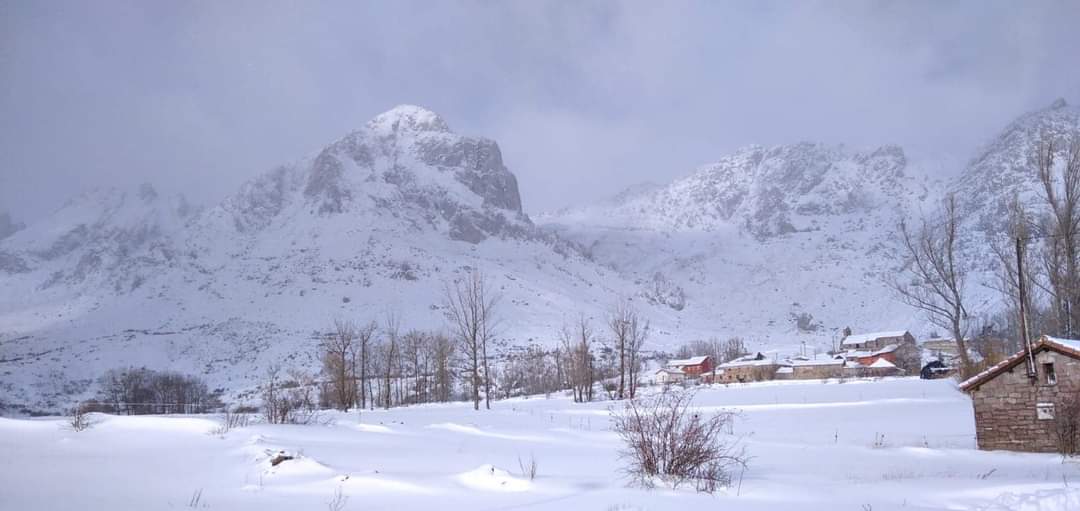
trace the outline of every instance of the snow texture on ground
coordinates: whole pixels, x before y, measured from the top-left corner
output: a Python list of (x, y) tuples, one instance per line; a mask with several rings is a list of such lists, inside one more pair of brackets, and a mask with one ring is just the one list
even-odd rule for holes
[[(971, 403), (950, 381), (924, 381), (906, 378), (875, 381), (806, 381), (702, 387), (694, 400), (700, 411), (734, 410), (740, 413), (733, 431), (753, 457), (738, 486), (711, 496), (687, 488), (646, 490), (630, 487), (620, 472), (619, 439), (609, 429), (608, 408), (616, 403), (573, 404), (567, 397), (519, 399), (495, 402), (491, 411), (474, 412), (468, 403), (419, 406), (358, 414), (326, 413), (321, 425), (256, 425), (219, 435), (209, 433), (219, 424), (215, 417), (121, 417), (96, 415), (93, 428), (76, 434), (59, 418), (0, 421), (0, 510), (220, 509), (224, 510), (325, 509), (338, 488), (347, 499), (345, 510), (405, 509), (482, 510), (517, 509), (657, 510), (706, 508), (752, 510), (1016, 510), (1059, 511), (1080, 509), (1080, 467), (1055, 455), (976, 451)], [(535, 481), (523, 474), (519, 462), (535, 458), (539, 469)], [(297, 458), (272, 468), (268, 459), (282, 451)]]

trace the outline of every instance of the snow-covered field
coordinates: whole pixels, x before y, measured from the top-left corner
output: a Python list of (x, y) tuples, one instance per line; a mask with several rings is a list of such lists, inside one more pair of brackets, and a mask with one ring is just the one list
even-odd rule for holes
[[(646, 490), (628, 487), (619, 470), (618, 439), (608, 428), (608, 402), (577, 404), (562, 396), (498, 401), (491, 411), (474, 412), (469, 404), (430, 405), (348, 414), (324, 413), (328, 424), (307, 426), (254, 425), (221, 435), (209, 434), (219, 424), (215, 417), (130, 417), (96, 416), (93, 428), (77, 433), (66, 428), (63, 418), (0, 421), (0, 508), (7, 510), (137, 510), (198, 508), (226, 510), (325, 509), (339, 487), (349, 510), (463, 509), (474, 510), (518, 509), (595, 510), (725, 509), (769, 510), (778, 509), (849, 510), (933, 509), (1048, 510), (1080, 509), (1080, 467), (1053, 455), (976, 451), (970, 401), (949, 381), (927, 381), (907, 378), (878, 381), (808, 381), (701, 388), (694, 401), (699, 410), (741, 409), (733, 434), (741, 437), (753, 459), (739, 486), (710, 497), (687, 488)], [(534, 481), (522, 476), (518, 460), (536, 459), (539, 473)], [(271, 468), (269, 456), (283, 450), (299, 457)]]

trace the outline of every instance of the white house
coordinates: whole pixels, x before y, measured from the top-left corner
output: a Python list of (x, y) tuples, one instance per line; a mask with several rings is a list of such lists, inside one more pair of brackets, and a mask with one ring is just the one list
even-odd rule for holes
[(686, 375), (682, 370), (666, 367), (657, 370), (654, 374), (654, 379), (657, 384), (664, 385), (685, 381)]

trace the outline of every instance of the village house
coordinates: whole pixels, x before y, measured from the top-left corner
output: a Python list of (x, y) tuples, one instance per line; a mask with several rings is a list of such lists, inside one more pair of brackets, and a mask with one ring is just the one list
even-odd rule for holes
[(972, 397), (975, 416), (977, 442), (979, 449), (1043, 452), (1075, 451), (1078, 440), (1075, 436), (1075, 428), (1071, 436), (1058, 435), (1059, 426), (1077, 418), (1065, 414), (1076, 414), (1077, 401), (1080, 397), (1080, 341), (1058, 339), (1042, 335), (1035, 343), (1030, 354), (1025, 349), (960, 384), (960, 388)]
[(654, 374), (654, 380), (657, 385), (666, 385), (684, 382), (687, 375), (681, 370), (669, 367), (665, 367), (657, 370)]
[(713, 362), (710, 356), (696, 356), (686, 359), (670, 360), (665, 367), (680, 370), (688, 377), (692, 378), (696, 378), (703, 374), (713, 371)]
[(907, 331), (888, 331), (871, 333), (848, 335), (841, 340), (841, 350), (848, 361), (854, 362), (861, 366), (868, 367), (872, 365), (879, 359), (884, 359), (908, 374), (914, 374), (920, 371), (922, 367), (920, 350), (913, 336)]
[(841, 358), (823, 357), (810, 359), (804, 358), (801, 359), (797, 358), (791, 361), (792, 379), (817, 379), (838, 378), (842, 376), (845, 360)]
[(958, 352), (955, 340), (951, 339), (946, 339), (938, 338), (924, 341), (922, 344), (923, 349), (930, 352), (935, 358), (953, 357), (957, 356)]
[(780, 365), (776, 360), (759, 352), (741, 357), (720, 365), (713, 374), (712, 378), (706, 379), (706, 382), (715, 383), (735, 383), (770, 380), (775, 378), (776, 372)]

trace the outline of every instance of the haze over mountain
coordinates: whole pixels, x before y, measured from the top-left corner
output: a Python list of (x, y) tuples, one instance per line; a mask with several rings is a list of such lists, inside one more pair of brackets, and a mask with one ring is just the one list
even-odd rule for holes
[(985, 145), (956, 180), (934, 181), (897, 146), (857, 149), (813, 143), (743, 148), (670, 183), (637, 185), (610, 200), (528, 218), (523, 212), (517, 181), (495, 141), (456, 134), (438, 114), (417, 106), (398, 106), (304, 159), (278, 167), (249, 182), (219, 204), (197, 209), (182, 197), (159, 194), (150, 184), (131, 191), (107, 189), (80, 194), (54, 213), (0, 240), (0, 387), (8, 402), (55, 407), (107, 368), (130, 365), (168, 366), (204, 375), (213, 386), (238, 391), (250, 386), (270, 362), (311, 365), (314, 338), (337, 318), (380, 321), (389, 313), (398, 314), (407, 329), (444, 327), (443, 289), (470, 268), (482, 269), (502, 295), (502, 345), (555, 344), (559, 327), (582, 313), (599, 322), (617, 297), (631, 297), (654, 326), (649, 349), (662, 350), (695, 338), (743, 336), (756, 348), (790, 350), (803, 344), (826, 350), (844, 329), (908, 328), (923, 336), (931, 331), (923, 317), (895, 300), (882, 281), (900, 265), (891, 233), (901, 217), (930, 210), (946, 192), (965, 198), (967, 237), (984, 264), (970, 285), (975, 311), (996, 309), (998, 296), (978, 283), (993, 271), (986, 240), (997, 237), (1002, 205), (1015, 194), (1034, 194), (1036, 183), (1029, 157), (1036, 141), (1047, 132), (1059, 138), (1080, 134), (1080, 109), (1060, 102), (1020, 117)]

